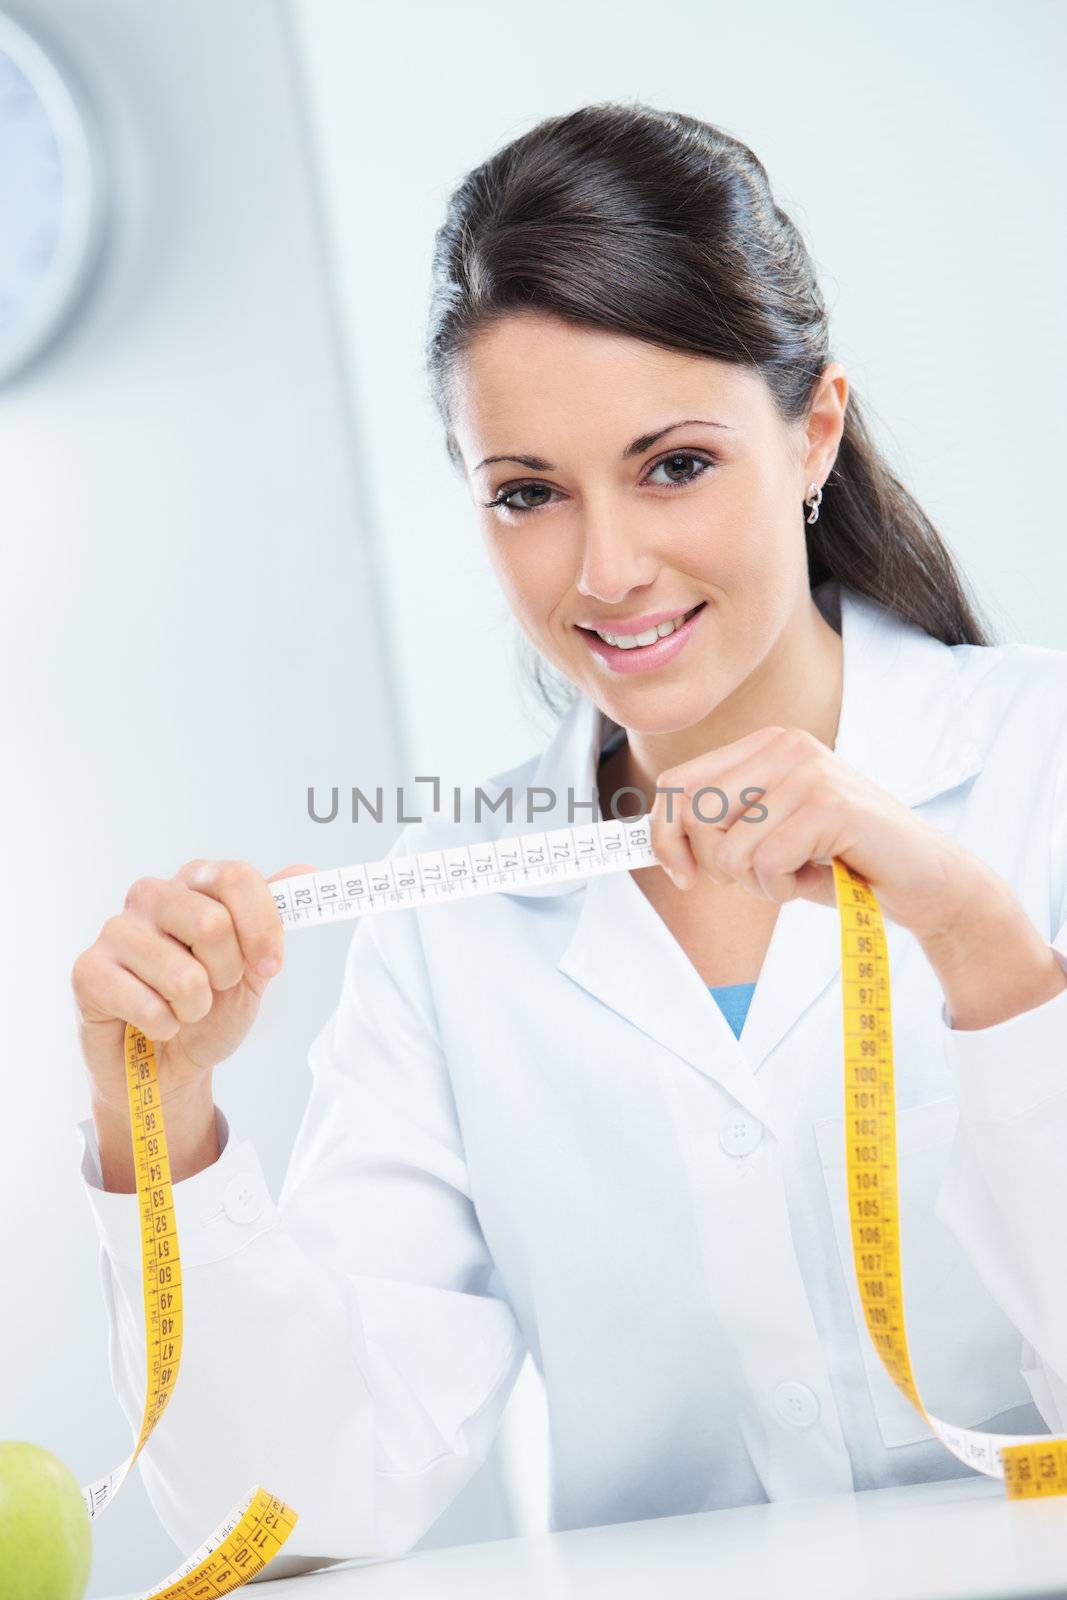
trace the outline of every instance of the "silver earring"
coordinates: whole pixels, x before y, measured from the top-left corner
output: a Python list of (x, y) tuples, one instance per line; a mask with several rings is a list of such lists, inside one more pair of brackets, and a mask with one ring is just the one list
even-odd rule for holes
[(809, 484), (804, 504), (810, 508), (810, 513), (806, 520), (810, 524), (814, 524), (818, 519), (822, 493), (821, 488), (814, 483)]

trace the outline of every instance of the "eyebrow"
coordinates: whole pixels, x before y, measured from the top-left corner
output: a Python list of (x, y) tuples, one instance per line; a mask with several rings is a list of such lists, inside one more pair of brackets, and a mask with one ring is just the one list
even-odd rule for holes
[[(697, 419), (685, 419), (668, 425), (651, 433), (642, 435), (633, 440), (622, 453), (621, 459), (625, 460), (643, 453), (669, 432), (685, 426), (706, 426), (732, 431), (737, 431), (725, 423)], [(537, 456), (512, 453), (485, 457), (475, 468), (475, 472), (492, 463), (511, 461), (537, 471), (555, 471), (553, 464)]]

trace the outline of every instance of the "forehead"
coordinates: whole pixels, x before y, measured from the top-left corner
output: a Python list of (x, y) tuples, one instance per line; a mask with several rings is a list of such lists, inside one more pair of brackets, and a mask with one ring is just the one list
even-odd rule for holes
[(570, 324), (550, 316), (518, 312), (477, 333), (455, 372), (452, 422), (468, 467), (485, 455), (513, 449), (550, 456), (578, 435), (589, 448), (601, 444), (614, 455), (633, 437), (684, 417), (705, 417), (744, 431), (765, 416), (770, 397), (763, 379), (755, 369), (660, 347), (622, 334)]

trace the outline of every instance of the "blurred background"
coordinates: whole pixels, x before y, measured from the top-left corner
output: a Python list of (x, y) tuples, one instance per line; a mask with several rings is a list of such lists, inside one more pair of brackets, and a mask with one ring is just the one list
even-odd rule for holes
[[(602, 99), (638, 99), (717, 122), (753, 146), (813, 250), (832, 317), (835, 355), (872, 411), (889, 456), (957, 553), (1000, 637), (1067, 649), (1067, 550), (1061, 484), (1067, 318), (1063, 297), (1066, 7), (1044, 1), (739, 6), (682, 0), (660, 15), (637, 3), (311, 0), (0, 0), (0, 638), (3, 1106), (0, 1128), (0, 1437), (32, 1439), (56, 1451), (84, 1483), (126, 1457), (131, 1440), (111, 1388), (94, 1229), (82, 1196), (76, 1121), (89, 1114), (69, 986), (70, 968), (139, 875), (169, 876), (191, 856), (245, 857), (266, 873), (303, 859), (324, 867), (382, 856), (397, 825), (308, 820), (307, 786), (408, 784), (417, 772), (472, 783), (530, 756), (551, 734), (551, 719), (522, 684), (516, 629), (484, 559), (470, 499), (448, 462), (421, 366), (431, 244), (450, 190), (471, 166), (543, 117)], [(251, 1041), (217, 1078), (217, 1096), (235, 1128), (255, 1139), (276, 1194), (309, 1085), (305, 1051), (336, 1002), (349, 927), (296, 938)], [(547, 1425), (538, 1381), (527, 1366), (491, 1459), (425, 1542), (490, 1538), (544, 1527)], [(179, 1558), (135, 1477), (97, 1527), (93, 1597), (155, 1583)]]

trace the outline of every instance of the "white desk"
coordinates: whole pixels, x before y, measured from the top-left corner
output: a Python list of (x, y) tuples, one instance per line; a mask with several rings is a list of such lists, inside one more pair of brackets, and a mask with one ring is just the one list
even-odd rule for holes
[(433, 1550), (388, 1562), (329, 1569), (306, 1577), (257, 1583), (236, 1592), (253, 1600), (603, 1600), (823, 1600), (1030, 1600), (1034, 1597), (1067, 1596), (1067, 1497), (1041, 1502), (1010, 1502), (994, 1480), (970, 1478), (780, 1504), (762, 1505)]

